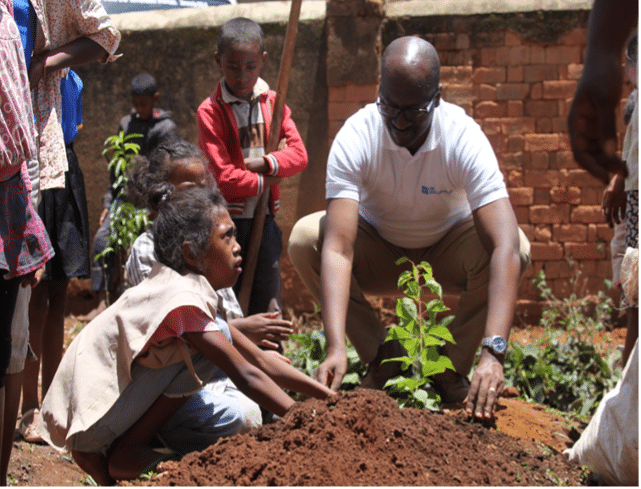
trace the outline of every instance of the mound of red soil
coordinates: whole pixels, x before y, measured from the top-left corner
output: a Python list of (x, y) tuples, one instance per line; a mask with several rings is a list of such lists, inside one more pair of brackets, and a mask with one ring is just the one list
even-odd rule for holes
[(381, 391), (358, 389), (352, 392), (343, 392), (325, 401), (309, 400), (297, 405), (282, 420), (243, 435), (221, 440), (203, 452), (189, 454), (178, 462), (167, 462), (160, 467), (164, 471), (146, 484), (169, 486), (277, 485), (282, 486), (442, 486), (446, 485), (489, 486), (582, 485), (581, 468), (567, 461), (563, 455), (551, 449), (544, 450), (529, 442), (509, 436), (477, 423), (469, 423), (463, 417), (412, 409), (399, 409), (394, 400)]

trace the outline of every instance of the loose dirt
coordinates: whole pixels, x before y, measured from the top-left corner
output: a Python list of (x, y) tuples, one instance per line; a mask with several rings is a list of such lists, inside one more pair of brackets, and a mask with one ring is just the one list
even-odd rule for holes
[(468, 422), (461, 413), (435, 413), (424, 410), (399, 409), (395, 401), (381, 391), (358, 389), (352, 392), (343, 392), (325, 401), (309, 400), (297, 405), (282, 420), (247, 434), (220, 441), (203, 452), (190, 454), (178, 462), (166, 462), (160, 468), (163, 472), (144, 485), (183, 486), (273, 486), (437, 486), (452, 485), (475, 486), (524, 486), (567, 484), (575, 486), (582, 484), (582, 471), (578, 465), (569, 463), (558, 451), (501, 433), (495, 428)]

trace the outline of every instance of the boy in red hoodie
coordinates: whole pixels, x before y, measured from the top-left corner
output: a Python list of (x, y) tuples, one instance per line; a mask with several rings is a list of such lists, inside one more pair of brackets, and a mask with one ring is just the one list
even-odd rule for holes
[[(247, 18), (234, 18), (221, 26), (215, 58), (223, 73), (223, 77), (214, 93), (201, 104), (197, 113), (200, 147), (208, 161), (208, 166), (228, 204), (228, 210), (237, 228), (237, 240), (241, 246), (241, 254), (245, 262), (250, 233), (259, 196), (266, 188), (271, 187), (269, 208), (264, 225), (247, 315), (282, 309), (280, 270), (280, 257), (282, 250), (282, 233), (273, 218), (279, 209), (279, 183), (281, 179), (294, 175), (306, 168), (308, 160), (305, 148), (291, 116), (291, 110), (285, 106), (282, 125), (279, 129), (279, 150), (265, 154), (265, 145), (268, 137), (276, 95), (259, 76), (267, 55), (264, 49), (263, 31), (257, 23)], [(233, 290), (238, 294), (243, 278), (242, 273)]]

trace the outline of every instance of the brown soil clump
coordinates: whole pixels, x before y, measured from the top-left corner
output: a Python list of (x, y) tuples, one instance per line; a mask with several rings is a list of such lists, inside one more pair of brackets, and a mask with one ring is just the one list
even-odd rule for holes
[(352, 392), (342, 392), (325, 401), (309, 400), (297, 405), (280, 421), (245, 434), (222, 440), (203, 452), (189, 454), (178, 462), (167, 462), (158, 467), (164, 471), (144, 485), (183, 486), (250, 486), (443, 486), (452, 485), (475, 486), (526, 486), (566, 484), (575, 486), (583, 484), (581, 467), (570, 463), (558, 451), (498, 432), (495, 428), (467, 422), (461, 414), (453, 415), (413, 409), (399, 409), (394, 400), (381, 391), (358, 389)]

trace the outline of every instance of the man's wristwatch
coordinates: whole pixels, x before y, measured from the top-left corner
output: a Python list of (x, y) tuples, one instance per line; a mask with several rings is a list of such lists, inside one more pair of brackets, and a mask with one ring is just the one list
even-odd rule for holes
[(507, 348), (507, 343), (505, 339), (500, 336), (493, 336), (489, 337), (485, 337), (482, 341), (481, 346), (488, 348), (492, 352), (497, 355), (505, 355)]

